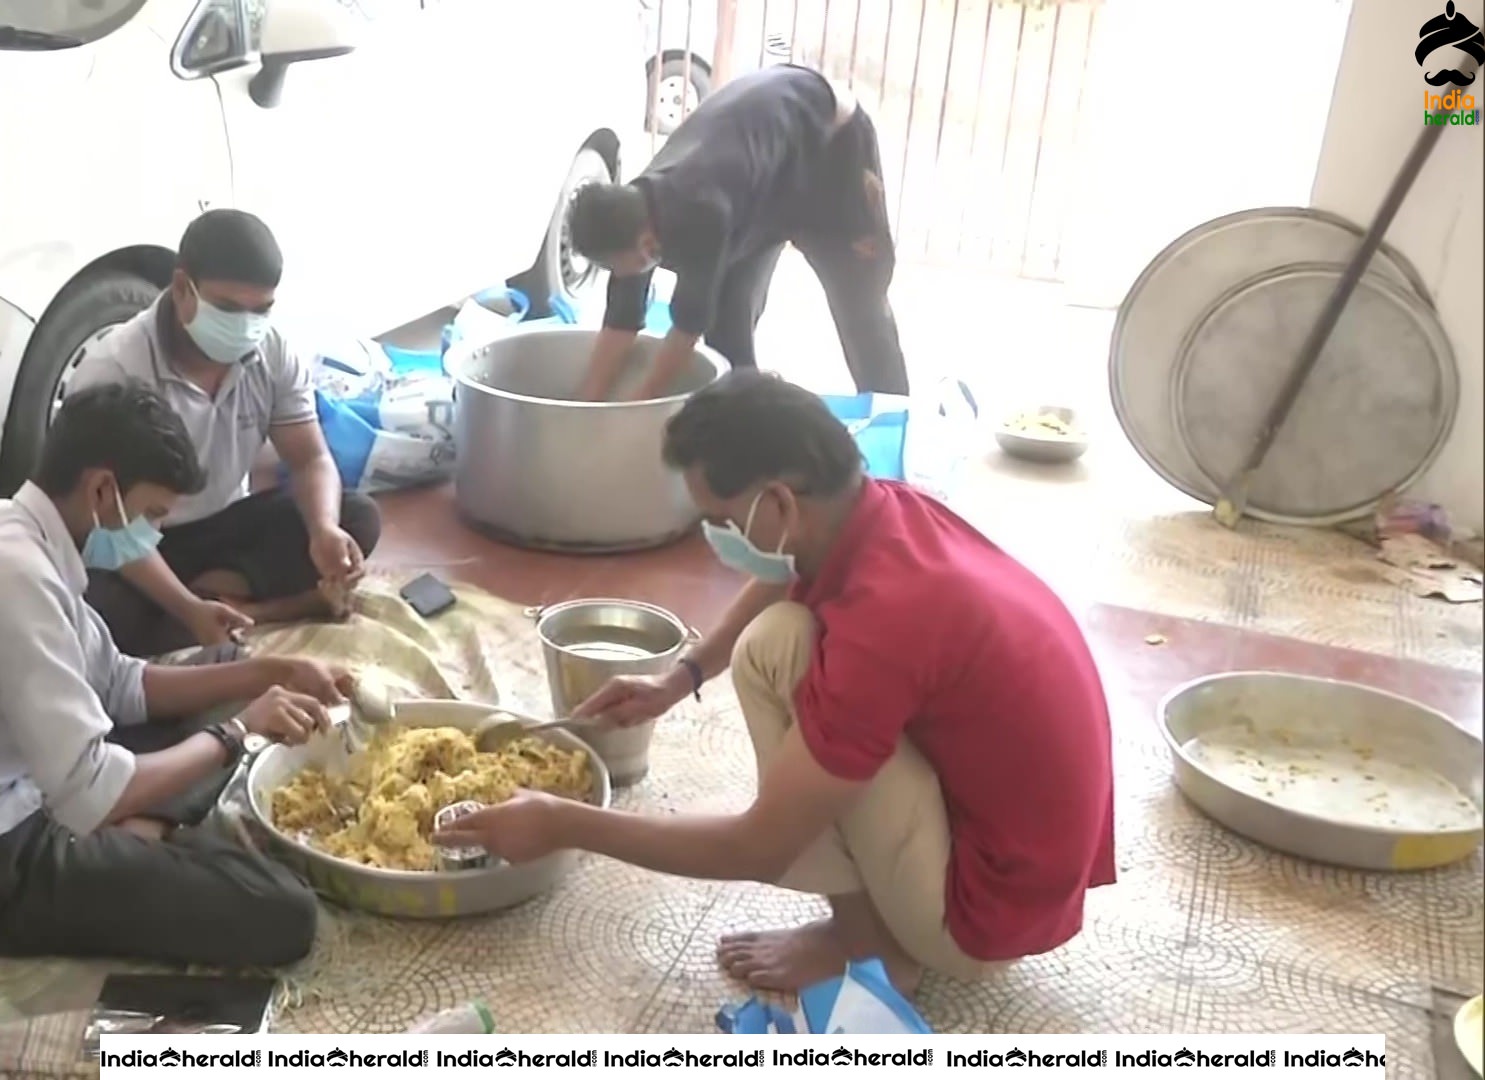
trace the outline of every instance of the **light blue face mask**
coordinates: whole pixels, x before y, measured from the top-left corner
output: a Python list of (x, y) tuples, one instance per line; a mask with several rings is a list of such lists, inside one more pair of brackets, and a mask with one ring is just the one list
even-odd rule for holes
[(190, 322), (184, 324), (187, 333), (206, 356), (215, 363), (226, 365), (238, 363), (256, 350), (267, 334), (270, 326), (270, 316), (256, 312), (226, 312), (203, 299), (193, 283), (192, 287), (196, 300), (196, 312)]
[(783, 585), (792, 582), (796, 576), (795, 557), (782, 551), (787, 535), (781, 538), (778, 551), (767, 552), (760, 549), (749, 539), (748, 534), (762, 494), (760, 491), (752, 502), (746, 521), (741, 529), (733, 522), (720, 526), (707, 521), (702, 524), (703, 536), (723, 565), (767, 584)]
[(129, 521), (118, 490), (115, 485), (115, 499), (120, 521), (127, 523), (119, 527), (106, 527), (101, 524), (95, 511), (93, 518), (94, 524), (86, 539), (81, 553), (83, 562), (88, 568), (103, 571), (116, 571), (153, 553), (162, 539), (162, 534), (146, 517), (140, 515)]

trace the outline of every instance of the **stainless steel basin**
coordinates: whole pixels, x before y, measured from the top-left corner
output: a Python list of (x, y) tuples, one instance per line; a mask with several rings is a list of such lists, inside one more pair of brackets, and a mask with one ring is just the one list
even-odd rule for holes
[(1483, 830), (1478, 826), (1425, 831), (1349, 823), (1288, 807), (1238, 788), (1200, 763), (1189, 751), (1191, 741), (1239, 722), (1285, 745), (1294, 742), (1364, 745), (1378, 759), (1433, 773), (1455, 785), (1477, 808), (1485, 808), (1485, 782), (1481, 741), (1436, 711), (1413, 701), (1359, 684), (1271, 672), (1252, 671), (1208, 676), (1174, 689), (1158, 706), (1160, 730), (1170, 750), (1177, 787), (1200, 809), (1235, 832), (1274, 849), (1313, 860), (1357, 869), (1383, 871), (1418, 870), (1447, 865), (1470, 857), (1479, 849)]
[[(699, 345), (669, 397), (636, 402), (584, 402), (572, 400), (586, 367), (596, 332), (562, 326), (517, 328), (489, 345), (450, 349), (447, 366), (455, 381), (456, 501), (465, 518), (499, 537), (524, 547), (572, 551), (613, 552), (660, 546), (690, 531), (699, 517), (680, 476), (665, 467), (660, 458), (664, 426), (691, 394), (715, 381), (727, 368), (719, 355)], [(659, 347), (660, 338), (641, 334), (615, 393), (620, 398), (635, 384)]]
[[(442, 919), (505, 910), (555, 889), (577, 866), (577, 852), (563, 850), (515, 867), (502, 861), (479, 869), (429, 872), (385, 869), (360, 865), (327, 854), (276, 828), (271, 817), (272, 793), (307, 767), (344, 768), (346, 759), (341, 739), (318, 739), (301, 746), (270, 745), (251, 764), (245, 776), (249, 813), (268, 853), (303, 876), (318, 893), (346, 906), (388, 916), (424, 919)], [(488, 718), (494, 706), (475, 702), (407, 700), (395, 703), (393, 721), (408, 728), (454, 727), (471, 732)], [(539, 738), (565, 749), (586, 751), (594, 774), (589, 800), (595, 806), (608, 807), (612, 792), (608, 770), (594, 749), (574, 735), (561, 731), (544, 732)]]

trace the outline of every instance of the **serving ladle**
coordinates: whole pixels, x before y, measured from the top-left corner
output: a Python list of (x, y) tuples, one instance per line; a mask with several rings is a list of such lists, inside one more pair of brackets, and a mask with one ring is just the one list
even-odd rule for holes
[(574, 721), (570, 718), (542, 718), (504, 707), (493, 708), (490, 715), (477, 726), (472, 734), (477, 750), (483, 753), (493, 753), (521, 739), (550, 730), (567, 729)]

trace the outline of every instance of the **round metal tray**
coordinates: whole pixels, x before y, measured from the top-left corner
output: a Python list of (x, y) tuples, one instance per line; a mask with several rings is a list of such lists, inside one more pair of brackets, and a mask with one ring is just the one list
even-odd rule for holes
[[(1449, 341), (1434, 311), (1410, 292), (1378, 274), (1361, 279), (1247, 492), (1246, 512), (1255, 518), (1285, 524), (1328, 525), (1368, 515), (1386, 494), (1408, 487), (1433, 463), (1452, 429), (1458, 407), (1459, 376)], [(1304, 342), (1346, 268), (1339, 264), (1280, 267), (1243, 282), (1216, 299), (1189, 330), (1172, 376), (1171, 418), (1183, 446), (1208, 486), (1218, 491), (1237, 475)]]
[[(1308, 208), (1278, 207), (1248, 210), (1212, 220), (1185, 233), (1160, 252), (1140, 274), (1119, 307), (1110, 345), (1109, 376), (1113, 409), (1136, 451), (1162, 478), (1193, 498), (1210, 503), (1220, 494), (1190, 458), (1175, 428), (1171, 413), (1172, 375), (1185, 335), (1214, 300), (1238, 284), (1264, 272), (1297, 263), (1343, 263), (1354, 253), (1363, 235), (1360, 227), (1336, 215)], [(1404, 256), (1384, 243), (1367, 269), (1415, 293), (1427, 305), (1427, 289)]]
[(1233, 787), (1192, 759), (1184, 748), (1191, 739), (1244, 718), (1281, 739), (1311, 734), (1327, 739), (1344, 738), (1370, 746), (1378, 756), (1428, 769), (1451, 781), (1479, 807), (1485, 807), (1482, 741), (1457, 726), (1442, 714), (1413, 701), (1354, 683), (1268, 672), (1238, 672), (1206, 677), (1175, 688), (1158, 705), (1157, 720), (1171, 754), (1176, 785), (1198, 808), (1229, 829), (1273, 849), (1312, 860), (1364, 870), (1395, 871), (1423, 869), (1450, 864), (1473, 856), (1482, 841), (1482, 828), (1425, 832), (1347, 824), (1288, 808)]
[[(246, 780), (249, 811), (272, 856), (301, 874), (322, 896), (346, 906), (388, 916), (432, 919), (486, 913), (511, 907), (553, 890), (576, 864), (576, 852), (559, 852), (517, 867), (501, 862), (485, 868), (446, 872), (388, 870), (360, 865), (325, 854), (275, 828), (271, 816), (271, 793), (305, 767), (335, 767), (345, 761), (345, 749), (340, 739), (319, 739), (300, 747), (271, 746), (251, 763)], [(394, 722), (409, 727), (455, 727), (469, 731), (490, 715), (491, 705), (455, 701), (403, 701), (394, 706)], [(580, 738), (559, 730), (533, 736), (567, 749), (587, 751), (594, 777), (590, 800), (595, 805), (608, 807), (611, 797), (610, 776), (600, 757)]]

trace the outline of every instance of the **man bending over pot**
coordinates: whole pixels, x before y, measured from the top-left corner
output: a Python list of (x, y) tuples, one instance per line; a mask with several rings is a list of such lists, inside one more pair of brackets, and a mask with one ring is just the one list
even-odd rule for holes
[(1105, 698), (1092, 656), (1073, 617), (1045, 584), (936, 500), (910, 487), (866, 478), (854, 439), (817, 396), (759, 372), (738, 370), (696, 394), (668, 425), (663, 451), (666, 464), (683, 472), (719, 560), (751, 578), (713, 631), (666, 676), (615, 679), (577, 711), (628, 725), (659, 716), (729, 667), (760, 767), (756, 799), (742, 814), (651, 816), (601, 809), (529, 792), (461, 820), (446, 842), (477, 843), (515, 863), (568, 847), (589, 850), (657, 871), (695, 878), (757, 880), (825, 897), (832, 915), (812, 925), (744, 934), (721, 941), (718, 958), (730, 974), (759, 988), (793, 990), (841, 972), (848, 959), (878, 956), (899, 988), (911, 993), (925, 968), (970, 980), (998, 963), (1054, 949), (1080, 932), (1085, 891), (1114, 880), (1110, 730)]

